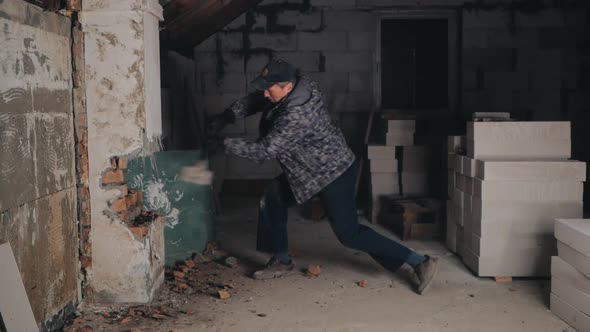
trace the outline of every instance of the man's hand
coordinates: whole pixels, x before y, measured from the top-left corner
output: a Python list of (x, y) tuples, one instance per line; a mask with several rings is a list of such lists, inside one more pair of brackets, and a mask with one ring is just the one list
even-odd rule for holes
[(207, 141), (207, 152), (209, 156), (211, 156), (215, 154), (221, 150), (223, 153), (224, 149), (224, 138), (216, 136), (210, 136)]
[(215, 115), (208, 119), (207, 128), (207, 136), (211, 137), (220, 135), (219, 134), (227, 124), (235, 122), (235, 116), (232, 111), (228, 109), (221, 113)]

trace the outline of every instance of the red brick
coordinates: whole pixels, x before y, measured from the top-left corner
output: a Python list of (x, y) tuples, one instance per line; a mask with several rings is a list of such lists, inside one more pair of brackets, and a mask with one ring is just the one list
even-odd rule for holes
[(135, 226), (133, 227), (129, 227), (130, 231), (135, 234), (135, 236), (139, 238), (143, 238), (147, 236), (148, 232), (148, 228), (144, 226)]
[(92, 267), (92, 258), (88, 256), (83, 256), (79, 259), (81, 260), (81, 264), (82, 268), (86, 269)]
[(127, 169), (128, 163), (128, 159), (125, 157), (121, 157), (119, 158), (118, 159), (118, 169)]
[(139, 191), (137, 193), (136, 191), (137, 199), (137, 204), (141, 206), (143, 203), (143, 193)]
[(103, 185), (119, 185), (124, 183), (124, 175), (122, 170), (113, 170), (106, 172), (103, 176), (102, 181)]
[(126, 198), (121, 198), (112, 202), (111, 207), (112, 210), (116, 212), (122, 212), (127, 210)]

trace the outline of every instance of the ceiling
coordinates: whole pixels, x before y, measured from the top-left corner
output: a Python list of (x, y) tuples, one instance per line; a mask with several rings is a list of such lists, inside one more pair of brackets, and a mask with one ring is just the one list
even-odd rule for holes
[(164, 20), (161, 24), (161, 43), (164, 48), (175, 50), (188, 56), (192, 56), (192, 51), (194, 47), (228, 24), (240, 15), (260, 2), (260, 0), (159, 0), (164, 9)]

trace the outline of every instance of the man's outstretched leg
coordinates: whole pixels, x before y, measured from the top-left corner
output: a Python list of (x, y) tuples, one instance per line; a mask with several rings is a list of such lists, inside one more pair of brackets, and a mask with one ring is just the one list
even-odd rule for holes
[(257, 233), (257, 250), (272, 253), (273, 255), (263, 270), (256, 271), (253, 276), (256, 279), (269, 279), (283, 276), (293, 271), (295, 265), (288, 255), (288, 234), (287, 230), (288, 208), (294, 205), (295, 201), (294, 197), (287, 182), (285, 175), (281, 175), (275, 178), (267, 188), (260, 202), (259, 211), (259, 219)]
[(354, 196), (356, 168), (356, 164), (320, 192), (320, 196), (326, 210), (330, 217), (331, 225), (338, 238), (345, 246), (368, 253), (378, 262), (390, 271), (394, 272), (405, 263), (412, 266), (420, 282), (418, 286), (418, 291), (421, 295), (427, 291), (435, 277), (438, 267), (438, 259), (427, 256), (420, 255), (399, 243), (387, 238), (366, 226), (359, 224)]

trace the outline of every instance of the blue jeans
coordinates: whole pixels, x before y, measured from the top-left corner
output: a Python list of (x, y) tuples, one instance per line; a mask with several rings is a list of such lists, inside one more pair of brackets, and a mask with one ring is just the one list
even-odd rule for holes
[[(414, 251), (394, 241), (387, 238), (368, 227), (359, 223), (358, 219), (355, 198), (356, 162), (339, 177), (321, 191), (319, 196), (329, 217), (331, 226), (338, 239), (344, 246), (368, 253), (374, 259), (388, 270), (394, 272), (403, 265)], [(284, 174), (274, 179), (267, 188), (263, 197), (260, 202), (259, 219), (257, 233), (257, 250), (284, 255), (288, 250), (288, 234), (287, 230), (288, 208), (295, 205), (295, 199)]]

